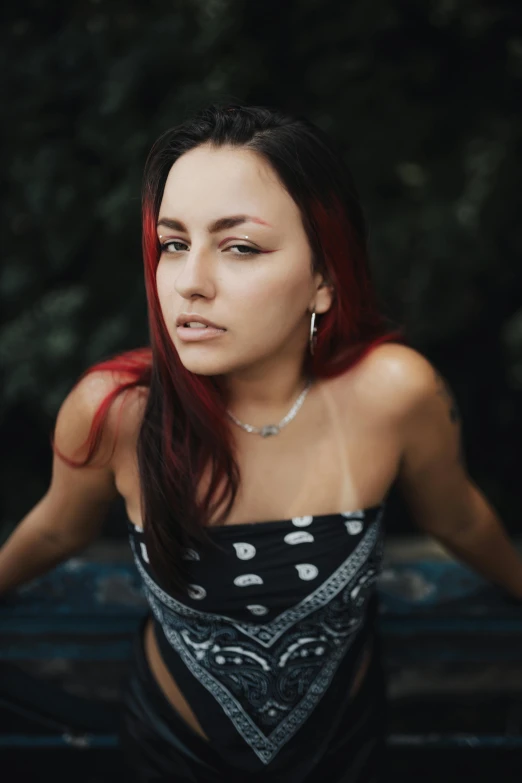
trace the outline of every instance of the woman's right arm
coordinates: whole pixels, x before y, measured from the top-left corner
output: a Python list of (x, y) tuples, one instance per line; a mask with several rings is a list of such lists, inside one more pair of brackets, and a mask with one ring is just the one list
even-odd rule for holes
[[(53, 454), (52, 477), (48, 491), (19, 523), (0, 550), (0, 595), (36, 578), (83, 549), (100, 534), (108, 508), (118, 495), (110, 458), (113, 434), (114, 408), (118, 409), (122, 398), (117, 398), (107, 417), (98, 451), (89, 466), (81, 468), (70, 467), (57, 455)], [(95, 372), (82, 379), (66, 398), (58, 413), (55, 430), (55, 444), (64, 455), (75, 460), (84, 460), (87, 450), (82, 449), (90, 430), (94, 415), (100, 403), (115, 384), (110, 373)]]

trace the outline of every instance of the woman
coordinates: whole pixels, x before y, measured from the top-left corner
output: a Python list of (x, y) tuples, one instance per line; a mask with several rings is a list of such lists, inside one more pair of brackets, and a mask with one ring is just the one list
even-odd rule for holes
[[(459, 455), (459, 423), (447, 388), (425, 357), (405, 345), (379, 312), (368, 270), (364, 219), (350, 176), (331, 142), (309, 122), (259, 108), (213, 106), (163, 135), (153, 147), (146, 166), (143, 203), (143, 239), (151, 346), (89, 368), (63, 403), (55, 427), (53, 475), (48, 494), (15, 531), (2, 550), (2, 590), (86, 546), (98, 534), (107, 506), (119, 493), (126, 501), (130, 542), (151, 610), (135, 639), (132, 668), (122, 701), (121, 740), (129, 768), (139, 781), (325, 780), (352, 783), (378, 781), (385, 766), (386, 701), (376, 631), (376, 582), (382, 555), (386, 496), (398, 481), (419, 525), (473, 567), (518, 597), (522, 595), (522, 565), (488, 502), (472, 482)], [(26, 554), (38, 531), (40, 546), (32, 561)]]

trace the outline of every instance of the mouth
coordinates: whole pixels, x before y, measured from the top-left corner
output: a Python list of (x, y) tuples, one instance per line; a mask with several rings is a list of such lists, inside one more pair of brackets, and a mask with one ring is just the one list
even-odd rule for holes
[(226, 331), (224, 328), (212, 322), (206, 318), (197, 314), (180, 314), (176, 320), (176, 326), (179, 327), (190, 328), (195, 329), (207, 327), (218, 329)]
[(187, 322), (178, 325), (176, 330), (180, 339), (185, 342), (194, 342), (208, 340), (222, 335), (227, 332), (225, 329), (212, 325), (203, 324), (202, 322)]

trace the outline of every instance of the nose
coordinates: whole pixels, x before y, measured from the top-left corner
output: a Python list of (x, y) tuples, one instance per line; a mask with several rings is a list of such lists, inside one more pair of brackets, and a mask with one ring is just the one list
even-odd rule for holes
[(181, 267), (176, 279), (175, 288), (178, 293), (182, 298), (190, 299), (196, 296), (203, 296), (206, 298), (212, 298), (215, 293), (215, 277), (214, 262), (211, 257), (210, 253), (206, 253), (203, 249), (199, 250), (192, 249), (181, 263)]

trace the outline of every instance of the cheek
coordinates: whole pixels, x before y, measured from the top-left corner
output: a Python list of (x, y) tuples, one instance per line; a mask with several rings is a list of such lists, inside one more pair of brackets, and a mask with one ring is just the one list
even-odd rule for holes
[(156, 288), (159, 301), (162, 312), (167, 323), (168, 323), (168, 317), (171, 313), (173, 308), (173, 302), (174, 282), (164, 266), (159, 265), (156, 274)]
[(283, 275), (272, 276), (265, 278), (260, 276), (255, 280), (236, 288), (233, 298), (235, 312), (241, 315), (239, 320), (246, 324), (249, 331), (257, 331), (261, 326), (264, 334), (272, 333), (277, 334), (284, 332), (291, 331), (302, 316), (308, 305), (311, 291), (310, 279), (299, 271), (298, 273)]
[(253, 275), (247, 274), (234, 280), (235, 293), (251, 306), (255, 305), (262, 306), (268, 303), (284, 308), (290, 303), (299, 306), (300, 300), (309, 298), (312, 280), (311, 275), (307, 275), (303, 269), (294, 267), (289, 263), (281, 259), (280, 269), (269, 268), (256, 270)]

